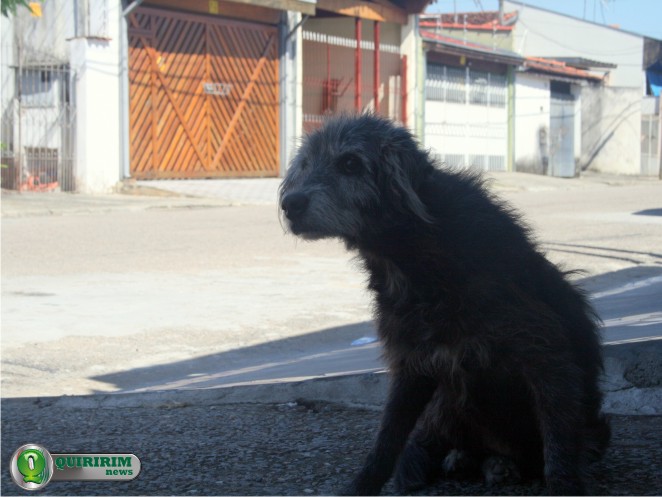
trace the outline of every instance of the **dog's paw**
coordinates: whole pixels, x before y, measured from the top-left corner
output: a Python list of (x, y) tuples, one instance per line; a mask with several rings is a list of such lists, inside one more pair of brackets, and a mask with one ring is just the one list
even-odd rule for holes
[(567, 476), (563, 477), (547, 477), (546, 480), (548, 495), (567, 496), (578, 496), (587, 495), (587, 492), (581, 479), (577, 474), (570, 477)]
[(427, 450), (420, 446), (414, 443), (410, 443), (405, 448), (397, 464), (394, 477), (394, 482), (396, 490), (398, 494), (404, 494), (421, 489), (430, 483), (433, 470), (433, 463)]
[(521, 476), (519, 470), (513, 460), (507, 457), (499, 456), (491, 456), (486, 458), (481, 467), (485, 481), (487, 485), (512, 484), (517, 483), (521, 480)]
[(352, 484), (347, 485), (335, 493), (336, 496), (353, 496), (360, 495), (360, 494), (357, 488)]
[(343, 496), (364, 496), (379, 495), (382, 485), (377, 483), (374, 479), (366, 478), (363, 474), (359, 474), (354, 480), (339, 491), (336, 495)]
[(476, 462), (474, 458), (470, 456), (467, 452), (463, 450), (453, 449), (447, 454), (442, 463), (442, 468), (444, 473), (449, 476), (464, 476), (474, 471), (476, 467)]

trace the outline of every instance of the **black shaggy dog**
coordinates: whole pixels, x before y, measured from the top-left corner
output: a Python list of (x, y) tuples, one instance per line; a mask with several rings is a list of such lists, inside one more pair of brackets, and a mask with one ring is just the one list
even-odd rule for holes
[(335, 117), (305, 139), (280, 189), (281, 207), (291, 232), (306, 239), (337, 237), (358, 253), (369, 276), (369, 287), (374, 294), (376, 323), (392, 378), (389, 395), (378, 437), (359, 474), (343, 492), (350, 494), (377, 494), (395, 470), (395, 486), (401, 493), (422, 487), (441, 474), (481, 468), (489, 484), (521, 475), (543, 476), (551, 494), (583, 494), (582, 467), (585, 461), (600, 458), (609, 441), (609, 424), (600, 412), (601, 398), (597, 383), (602, 366), (597, 320), (585, 297), (536, 247), (529, 232), (512, 209), (491, 195), (477, 175), (439, 169), (406, 130), (373, 115)]

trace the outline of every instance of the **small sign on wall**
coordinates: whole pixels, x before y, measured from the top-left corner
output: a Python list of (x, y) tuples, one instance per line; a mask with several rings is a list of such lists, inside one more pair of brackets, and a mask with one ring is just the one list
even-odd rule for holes
[(210, 95), (225, 96), (229, 95), (232, 89), (232, 84), (224, 83), (209, 82), (207, 83), (203, 83), (203, 89), (205, 93)]
[(28, 5), (30, 10), (33, 17), (42, 17), (42, 6), (40, 2), (30, 2)]

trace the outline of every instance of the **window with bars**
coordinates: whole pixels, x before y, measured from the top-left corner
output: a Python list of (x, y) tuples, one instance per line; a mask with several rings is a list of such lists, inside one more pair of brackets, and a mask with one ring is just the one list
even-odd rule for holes
[(53, 82), (53, 72), (48, 70), (41, 70), (27, 69), (22, 72), (20, 83), (21, 100), (24, 106), (31, 107), (52, 107), (56, 105), (55, 90)]
[(469, 68), (457, 68), (436, 64), (428, 64), (427, 68), (426, 89), (426, 99), (456, 103), (468, 103), (472, 105), (477, 105), (499, 107), (506, 107), (507, 81), (505, 76), (500, 74), (473, 70)]

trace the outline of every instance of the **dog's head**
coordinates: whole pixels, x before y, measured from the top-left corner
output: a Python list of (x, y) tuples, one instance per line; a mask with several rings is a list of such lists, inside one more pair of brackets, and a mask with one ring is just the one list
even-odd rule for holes
[(306, 137), (291, 163), (287, 174), (280, 188), (280, 205), (288, 227), (292, 233), (307, 239), (339, 237), (349, 242), (356, 242), (395, 223), (431, 221), (417, 193), (418, 189), (432, 167), (425, 152), (421, 151), (411, 133), (387, 120), (370, 114), (356, 116), (342, 116), (330, 119), (324, 126)]

